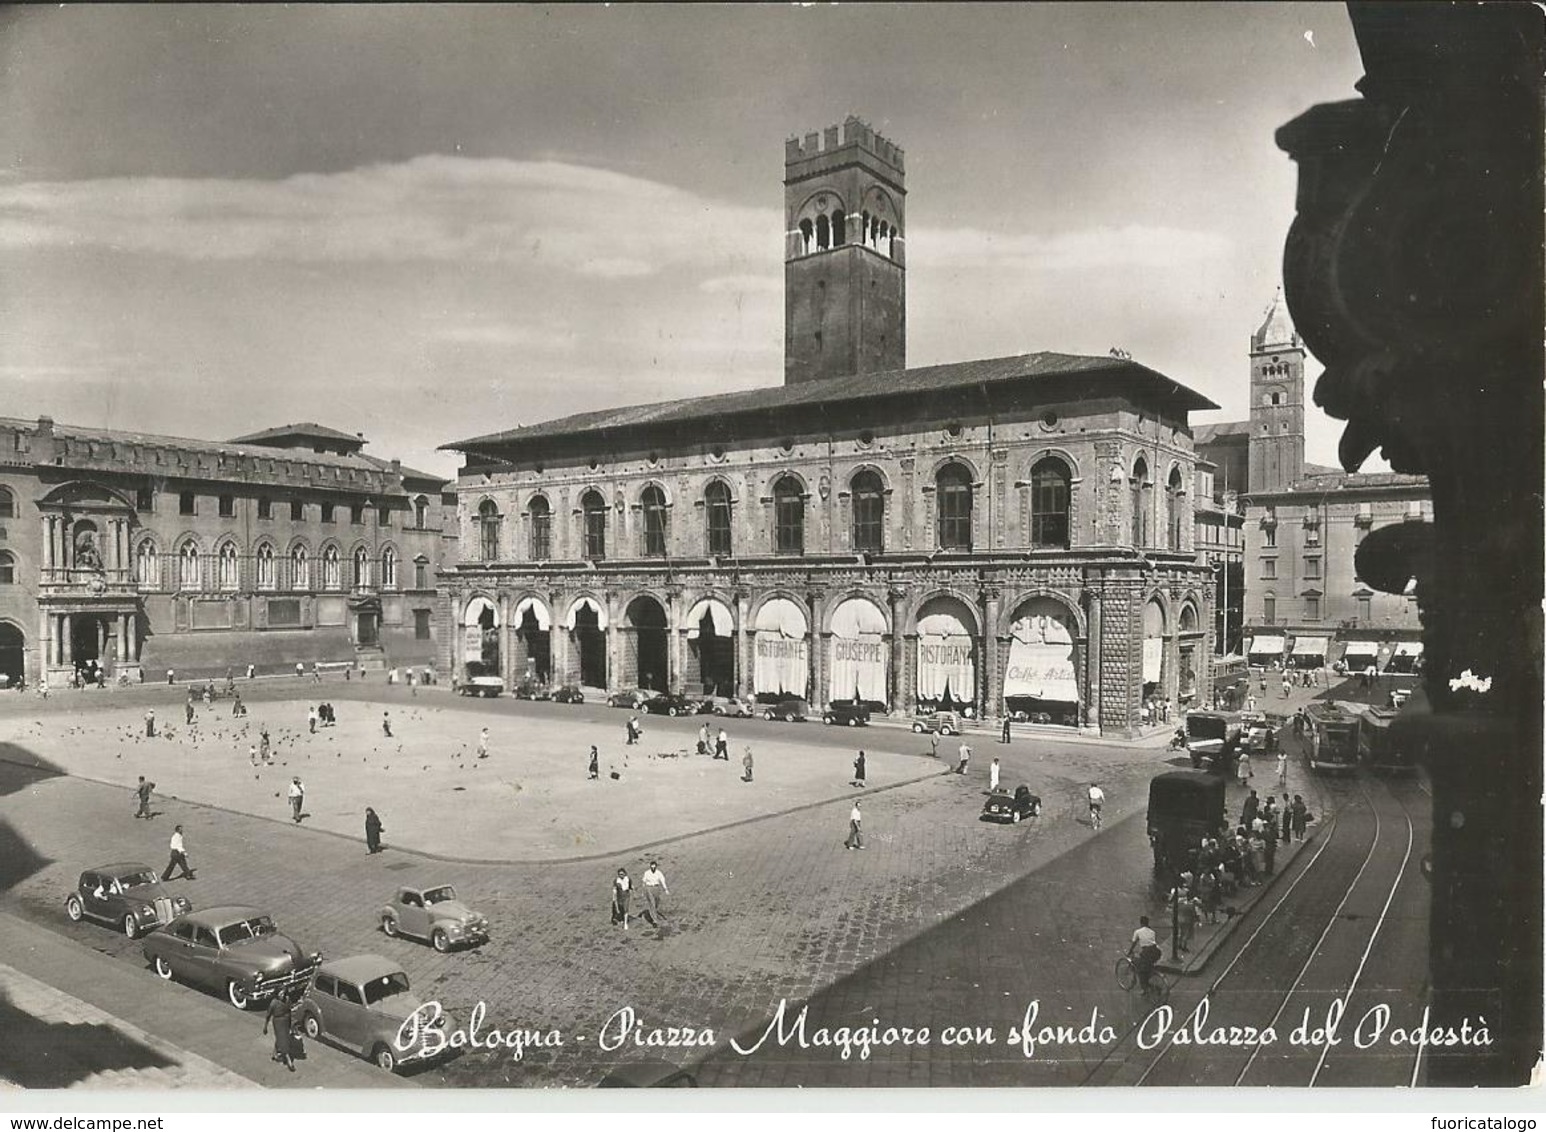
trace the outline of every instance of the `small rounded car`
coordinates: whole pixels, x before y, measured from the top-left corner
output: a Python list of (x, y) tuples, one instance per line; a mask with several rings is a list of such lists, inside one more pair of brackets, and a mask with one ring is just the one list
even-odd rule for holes
[(953, 712), (937, 712), (930, 715), (917, 717), (912, 724), (912, 731), (916, 733), (935, 733), (947, 736), (961, 734), (961, 718)]
[[(323, 962), (318, 966), (299, 1008), (300, 1026), (307, 1037), (349, 1047), (390, 1073), (403, 1063), (423, 1059), (450, 1048), (444, 1033), (454, 1028), (446, 1013), (425, 1004), (411, 989), (408, 977), (396, 963), (373, 954)], [(438, 1031), (439, 1041), (432, 1041), (431, 1031)]]
[(545, 701), (552, 698), (552, 692), (548, 685), (536, 680), (523, 680), (515, 686), (513, 694), (517, 699), (539, 701)]
[(471, 676), (457, 683), (454, 690), (461, 695), (468, 696), (497, 697), (502, 694), (505, 688), (504, 682), (501, 677), (488, 675)]
[(672, 693), (661, 693), (647, 699), (642, 706), (647, 713), (674, 716), (689, 716), (699, 714), (703, 706), (701, 701), (683, 695)]
[(66, 915), (74, 922), (90, 919), (116, 926), (131, 940), (166, 924), (193, 909), (187, 897), (172, 894), (160, 880), (153, 867), (139, 863), (119, 863), (101, 866), (83, 871), (74, 890), (65, 900)]
[(764, 706), (763, 718), (770, 721), (779, 720), (786, 722), (805, 722), (809, 717), (809, 704), (802, 698), (788, 697)]
[(823, 713), (823, 722), (828, 725), (868, 726), (872, 712), (866, 703), (852, 701), (832, 701)]
[(727, 697), (715, 697), (708, 702), (709, 711), (713, 714), (731, 718), (752, 718), (759, 714), (757, 706), (750, 701)]
[(184, 914), (143, 938), (142, 951), (160, 978), (169, 982), (176, 977), (212, 990), (223, 991), (232, 1005), (241, 1010), (272, 997), (277, 991), (306, 982), (321, 955), (306, 955), (292, 939), (278, 932), (269, 916), (255, 907), (222, 906)]
[(584, 703), (584, 696), (582, 690), (577, 685), (564, 685), (555, 691), (552, 696), (553, 702), (571, 704), (579, 704)]
[(407, 936), (429, 942), (437, 951), (446, 952), (457, 946), (481, 944), (489, 940), (488, 920), (459, 900), (453, 885), (400, 888), (379, 913), (380, 928), (388, 937)]
[(1019, 785), (1012, 796), (1006, 792), (996, 792), (989, 797), (982, 810), (981, 819), (988, 821), (1017, 823), (1026, 818), (1039, 816), (1042, 803), (1040, 796), (1032, 794), (1026, 784)]
[(635, 710), (642, 708), (650, 695), (634, 687), (633, 689), (622, 689), (609, 694), (606, 701), (608, 706), (624, 708)]

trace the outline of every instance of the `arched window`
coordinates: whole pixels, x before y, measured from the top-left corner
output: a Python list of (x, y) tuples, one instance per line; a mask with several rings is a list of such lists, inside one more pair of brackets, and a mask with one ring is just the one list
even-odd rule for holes
[(1145, 459), (1140, 456), (1134, 464), (1130, 486), (1131, 492), (1132, 522), (1132, 540), (1135, 547), (1140, 548), (1147, 546), (1149, 542), (1149, 523), (1148, 508), (1150, 493), (1149, 473)]
[(806, 219), (801, 221), (799, 227), (801, 235), (801, 250), (802, 254), (809, 254), (812, 249), (814, 234), (813, 226), (810, 220)]
[(15, 557), (10, 551), (0, 551), (0, 585), (15, 585)]
[(529, 506), (530, 524), (530, 534), (529, 557), (532, 561), (544, 561), (552, 558), (552, 516), (551, 507), (546, 497), (538, 495), (532, 499)]
[(360, 546), (355, 549), (352, 558), (352, 588), (364, 588), (370, 586), (370, 555), (366, 547)]
[(825, 214), (818, 216), (816, 222), (816, 245), (818, 250), (827, 250), (831, 245), (830, 222)]
[(852, 525), (853, 548), (856, 552), (881, 553), (884, 548), (884, 485), (879, 475), (874, 470), (866, 469), (856, 474), (851, 481)]
[(277, 585), (277, 576), (275, 554), (273, 546), (267, 542), (259, 546), (256, 556), (256, 585), (259, 590), (274, 590)]
[(341, 567), (339, 550), (336, 546), (330, 545), (324, 549), (322, 557), (322, 588), (326, 590), (336, 590), (341, 589)]
[(182, 544), (179, 550), (179, 589), (184, 590), (198, 590), (200, 586), (200, 558), (197, 544), (191, 539)]
[(135, 581), (138, 586), (151, 589), (158, 588), (160, 584), (160, 559), (153, 541), (147, 538), (138, 545), (135, 557)]
[(219, 588), (224, 591), (233, 591), (239, 588), (239, 564), (236, 544), (228, 541), (221, 546), (218, 552), (218, 578)]
[(641, 507), (643, 515), (643, 554), (648, 557), (664, 557), (667, 552), (667, 513), (664, 492), (656, 485), (648, 485), (641, 494)]
[(414, 589), (419, 590), (424, 590), (428, 588), (428, 560), (422, 556), (414, 558)]
[(730, 488), (724, 481), (715, 480), (706, 487), (704, 498), (705, 505), (706, 551), (710, 556), (726, 557), (732, 554), (732, 504)]
[(1179, 468), (1173, 468), (1168, 479), (1166, 491), (1167, 539), (1168, 548), (1173, 551), (1180, 551), (1183, 545), (1182, 538), (1182, 477)]
[(14, 518), (16, 514), (15, 496), (8, 488), (0, 487), (0, 518)]
[(784, 476), (775, 483), (773, 491), (775, 515), (774, 548), (777, 553), (804, 554), (804, 500), (800, 482), (791, 476)]
[(395, 590), (397, 586), (397, 555), (395, 549), (388, 547), (382, 550), (380, 568), (381, 572), (380, 583), (383, 589)]
[(606, 557), (608, 510), (606, 502), (598, 491), (591, 490), (582, 497), (582, 506), (584, 525), (585, 557), (592, 560), (600, 560)]
[(425, 496), (421, 495), (414, 499), (413, 506), (414, 525), (416, 529), (426, 529), (429, 503)]
[(972, 550), (972, 486), (970, 473), (962, 464), (950, 463), (941, 468), (936, 477), (938, 547), (947, 550)]
[(1070, 489), (1071, 477), (1065, 464), (1056, 458), (1049, 457), (1039, 460), (1033, 467), (1031, 473), (1031, 505), (1032, 547), (1037, 548), (1068, 548), (1070, 544)]
[(305, 546), (296, 545), (290, 553), (291, 575), (291, 588), (303, 590), (310, 588), (309, 556)]
[(491, 500), (485, 500), (480, 505), (478, 511), (480, 556), (482, 561), (489, 562), (496, 561), (499, 555), (501, 518), (496, 504)]
[(846, 223), (845, 216), (841, 209), (837, 209), (831, 215), (832, 241), (834, 247), (843, 245), (846, 241)]

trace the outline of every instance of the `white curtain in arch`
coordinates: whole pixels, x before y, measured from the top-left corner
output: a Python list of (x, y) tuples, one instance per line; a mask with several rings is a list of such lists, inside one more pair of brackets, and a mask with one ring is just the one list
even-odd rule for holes
[(499, 623), (497, 607), (488, 598), (476, 597), (469, 602), (465, 610), (463, 622), (464, 626), (464, 661), (469, 662), (482, 663), (483, 647), (481, 619), (485, 612), (493, 613), (493, 625), (496, 629)]
[(885, 640), (886, 626), (884, 615), (874, 603), (859, 597), (842, 602), (833, 613), (831, 629), (829, 693), (832, 700), (848, 700), (855, 696), (864, 701), (887, 702), (887, 678), (890, 650)]
[(787, 694), (803, 698), (808, 695), (809, 665), (808, 624), (804, 613), (794, 602), (783, 598), (772, 598), (759, 609), (755, 623), (753, 689), (758, 694)]
[(1010, 629), (1011, 639), (1003, 693), (1006, 699), (1013, 697), (1030, 697), (1049, 701), (1079, 703), (1079, 694), (1074, 662), (1074, 636), (1065, 616), (1055, 612), (1038, 610), (1024, 615), (1013, 622)]
[(549, 631), (551, 627), (551, 617), (545, 605), (537, 598), (529, 596), (522, 599), (516, 606), (511, 615), (511, 623), (518, 631), (525, 619), (525, 615), (529, 609), (533, 614), (539, 631)]
[(921, 617), (918, 621), (917, 668), (917, 697), (926, 700), (942, 699), (948, 687), (952, 701), (972, 703), (976, 695), (975, 644), (970, 628), (958, 613), (942, 610)]
[(1151, 600), (1143, 608), (1142, 683), (1158, 683), (1161, 679), (1163, 667), (1165, 625), (1163, 611), (1157, 602)]
[(696, 641), (701, 635), (701, 623), (706, 613), (711, 619), (714, 635), (720, 637), (729, 637), (733, 635), (734, 619), (730, 609), (722, 602), (713, 598), (703, 598), (693, 606), (684, 619), (687, 639)]

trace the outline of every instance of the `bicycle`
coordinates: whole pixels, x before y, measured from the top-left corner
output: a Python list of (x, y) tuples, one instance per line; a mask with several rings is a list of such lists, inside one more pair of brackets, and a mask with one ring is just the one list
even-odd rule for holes
[[(1147, 988), (1143, 988), (1141, 992), (1150, 1004), (1157, 1007), (1168, 1002), (1171, 990), (1171, 981), (1159, 971), (1157, 965), (1150, 969)], [(1119, 957), (1115, 965), (1115, 975), (1118, 985), (1125, 991), (1131, 991), (1140, 984), (1138, 968), (1132, 957), (1125, 954)]]
[(1102, 820), (1102, 805), (1095, 804), (1090, 806), (1090, 818), (1091, 826), (1093, 831), (1100, 831)]

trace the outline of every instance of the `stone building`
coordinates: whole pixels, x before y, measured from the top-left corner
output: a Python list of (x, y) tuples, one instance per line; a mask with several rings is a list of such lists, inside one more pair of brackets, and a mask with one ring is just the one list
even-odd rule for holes
[(1366, 535), (1390, 524), (1429, 522), (1433, 508), (1426, 478), (1417, 475), (1349, 473), (1304, 461), (1304, 364), (1307, 353), (1280, 294), (1250, 341), (1250, 420), (1199, 427), (1198, 453), (1235, 478), (1245, 509), (1245, 578), (1244, 635), (1252, 663), (1269, 664), (1280, 659), (1299, 668), (1341, 660), (1360, 670), (1371, 663), (1392, 671), (1409, 671), (1419, 665), (1422, 646), (1415, 591), (1405, 595), (1382, 593), (1359, 579), (1353, 555)]
[(980, 718), (1011, 710), (1039, 722), (1129, 735), (1141, 726), (1145, 701), (1189, 701), (1208, 678), (1212, 617), (1211, 572), (1195, 561), (1192, 504), (1195, 459), (1187, 415), (1212, 403), (1161, 374), (1125, 358), (1042, 353), (903, 370), (902, 151), (853, 118), (786, 148), (786, 383), (780, 387), (590, 412), (445, 445), (466, 457), (457, 485), (463, 556), (446, 580), (447, 612), (457, 628), (441, 645), (447, 667), (600, 688), (636, 687), (704, 694), (866, 701), (895, 712), (953, 708)]
[(262, 671), (287, 671), (299, 663), (431, 664), (434, 650), (435, 574), (455, 558), (454, 498), (443, 479), (365, 454), (363, 438), (312, 424), (293, 425), (220, 442), (66, 426), (42, 416), (34, 421), (0, 418), (0, 672), (33, 683), (45, 674), (56, 686), (95, 662), (110, 679), (163, 679), (168, 668), (183, 676), (216, 675), (252, 664)]
[[(1199, 561), (1208, 565), (1214, 572), (1215, 596), (1215, 646), (1219, 655), (1236, 655), (1241, 646), (1245, 585), (1244, 562), (1244, 507), (1236, 493), (1221, 486), (1218, 466), (1199, 456), (1196, 463), (1196, 484), (1193, 494), (1193, 512), (1195, 523), (1194, 546)], [(1205, 435), (1211, 426), (1202, 426), (1195, 430), (1196, 443), (1201, 451)]]

